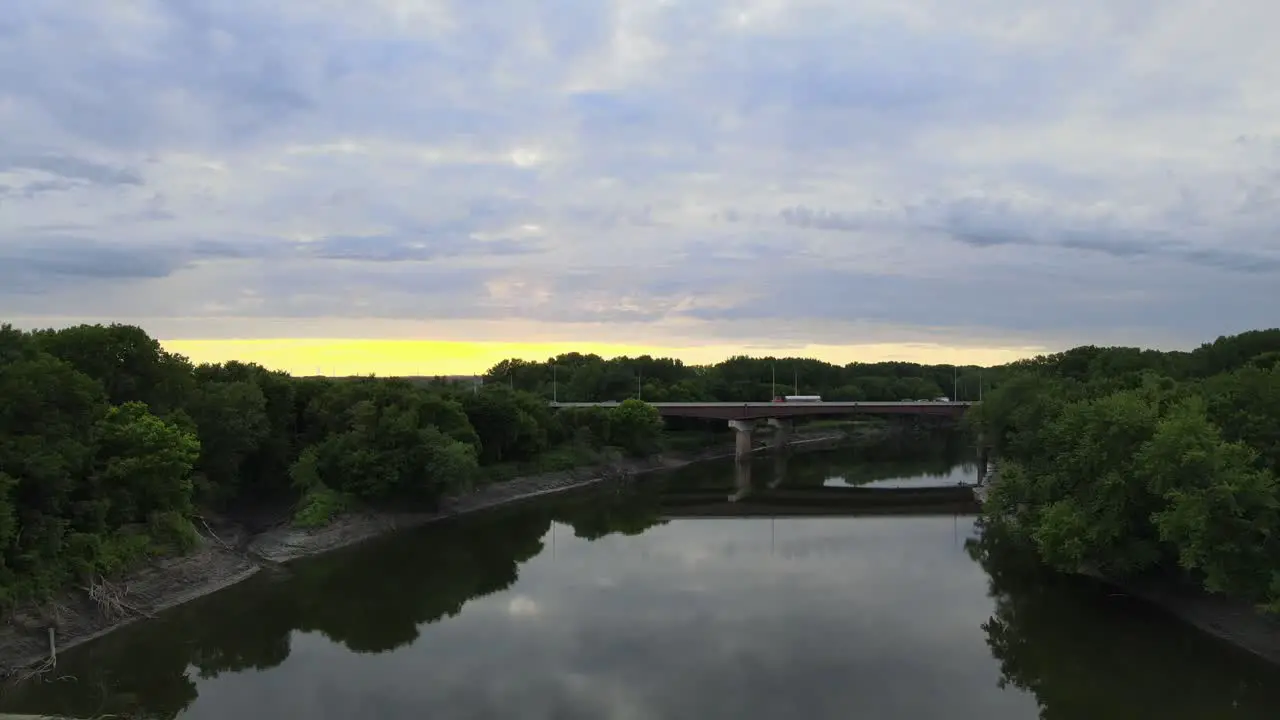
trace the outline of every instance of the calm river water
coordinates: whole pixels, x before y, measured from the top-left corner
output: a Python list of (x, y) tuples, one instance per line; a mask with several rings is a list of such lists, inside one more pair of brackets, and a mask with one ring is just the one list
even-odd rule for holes
[[(798, 455), (782, 460), (762, 456), (746, 474), (731, 463), (701, 465), (627, 486), (605, 486), (571, 497), (460, 519), (289, 566), (64, 654), (58, 667), (65, 679), (5, 692), (0, 711), (211, 720), (490, 718), (614, 720), (817, 719), (1160, 720), (1280, 717), (1280, 671), (1088, 581), (1049, 577), (1015, 560), (982, 533), (956, 484), (975, 480), (977, 469), (955, 441), (943, 438), (923, 443)], [(900, 500), (869, 498), (858, 485), (899, 493)], [(924, 500), (906, 495), (929, 486), (954, 488)]]

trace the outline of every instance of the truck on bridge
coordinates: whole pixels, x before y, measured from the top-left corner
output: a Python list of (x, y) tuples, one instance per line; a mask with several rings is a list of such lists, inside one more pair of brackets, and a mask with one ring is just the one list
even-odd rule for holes
[(789, 395), (785, 396), (776, 396), (772, 401), (776, 403), (787, 402), (822, 402), (822, 397), (819, 395)]

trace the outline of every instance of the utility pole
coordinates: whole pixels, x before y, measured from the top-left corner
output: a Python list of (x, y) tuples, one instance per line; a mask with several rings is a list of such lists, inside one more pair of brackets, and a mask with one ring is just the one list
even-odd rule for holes
[(957, 366), (953, 365), (953, 394), (951, 399), (954, 401), (958, 399), (958, 370)]
[(552, 366), (553, 372), (553, 403), (558, 403), (558, 387), (557, 370), (557, 366), (553, 364)]
[(637, 371), (637, 399), (642, 401), (642, 371)]
[(793, 392), (795, 395), (799, 395), (798, 386), (798, 370), (793, 370)]
[(980, 367), (979, 372), (979, 402), (983, 401), (982, 400), (983, 394), (983, 387), (982, 370)]
[(776, 364), (771, 362), (771, 395), (770, 400), (777, 399), (776, 382)]

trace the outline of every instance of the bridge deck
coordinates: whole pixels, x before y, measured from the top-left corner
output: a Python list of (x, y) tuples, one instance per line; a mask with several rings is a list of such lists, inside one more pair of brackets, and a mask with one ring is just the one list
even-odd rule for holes
[[(828, 401), (820, 402), (650, 402), (663, 416), (735, 420), (742, 420), (827, 415), (874, 414), (929, 415), (955, 417), (963, 414), (973, 403), (968, 401), (875, 402), (869, 401)], [(618, 405), (618, 401), (596, 402), (551, 402), (551, 408), (614, 407)]]
[[(706, 402), (656, 402), (648, 403), (658, 408), (692, 408), (696, 407), (733, 408), (745, 407), (758, 408), (785, 407), (836, 407), (859, 408), (916, 407), (956, 407), (967, 408), (975, 403), (968, 401), (835, 401), (811, 402), (735, 402), (710, 401)], [(550, 402), (551, 407), (607, 407), (620, 404), (620, 401), (604, 401), (600, 402)]]

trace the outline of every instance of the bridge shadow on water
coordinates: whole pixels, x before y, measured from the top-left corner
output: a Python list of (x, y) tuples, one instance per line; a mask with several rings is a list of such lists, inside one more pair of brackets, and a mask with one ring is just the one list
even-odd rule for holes
[(898, 514), (925, 515), (974, 515), (980, 509), (972, 491), (981, 478), (975, 455), (953, 434), (921, 438), (907, 438), (865, 447), (796, 454), (782, 448), (731, 461), (694, 466), (669, 476), (661, 490), (662, 513), (665, 518), (786, 516), (791, 517), (823, 517)]
[(899, 514), (922, 515), (964, 515), (977, 513), (979, 506), (973, 494), (974, 483), (907, 487), (862, 487), (846, 485), (790, 485), (787, 481), (791, 459), (784, 451), (767, 460), (749, 459), (734, 462), (724, 475), (729, 475), (721, 488), (706, 482), (690, 486), (674, 481), (668, 483), (661, 493), (663, 518), (788, 516), (793, 517), (821, 517)]

